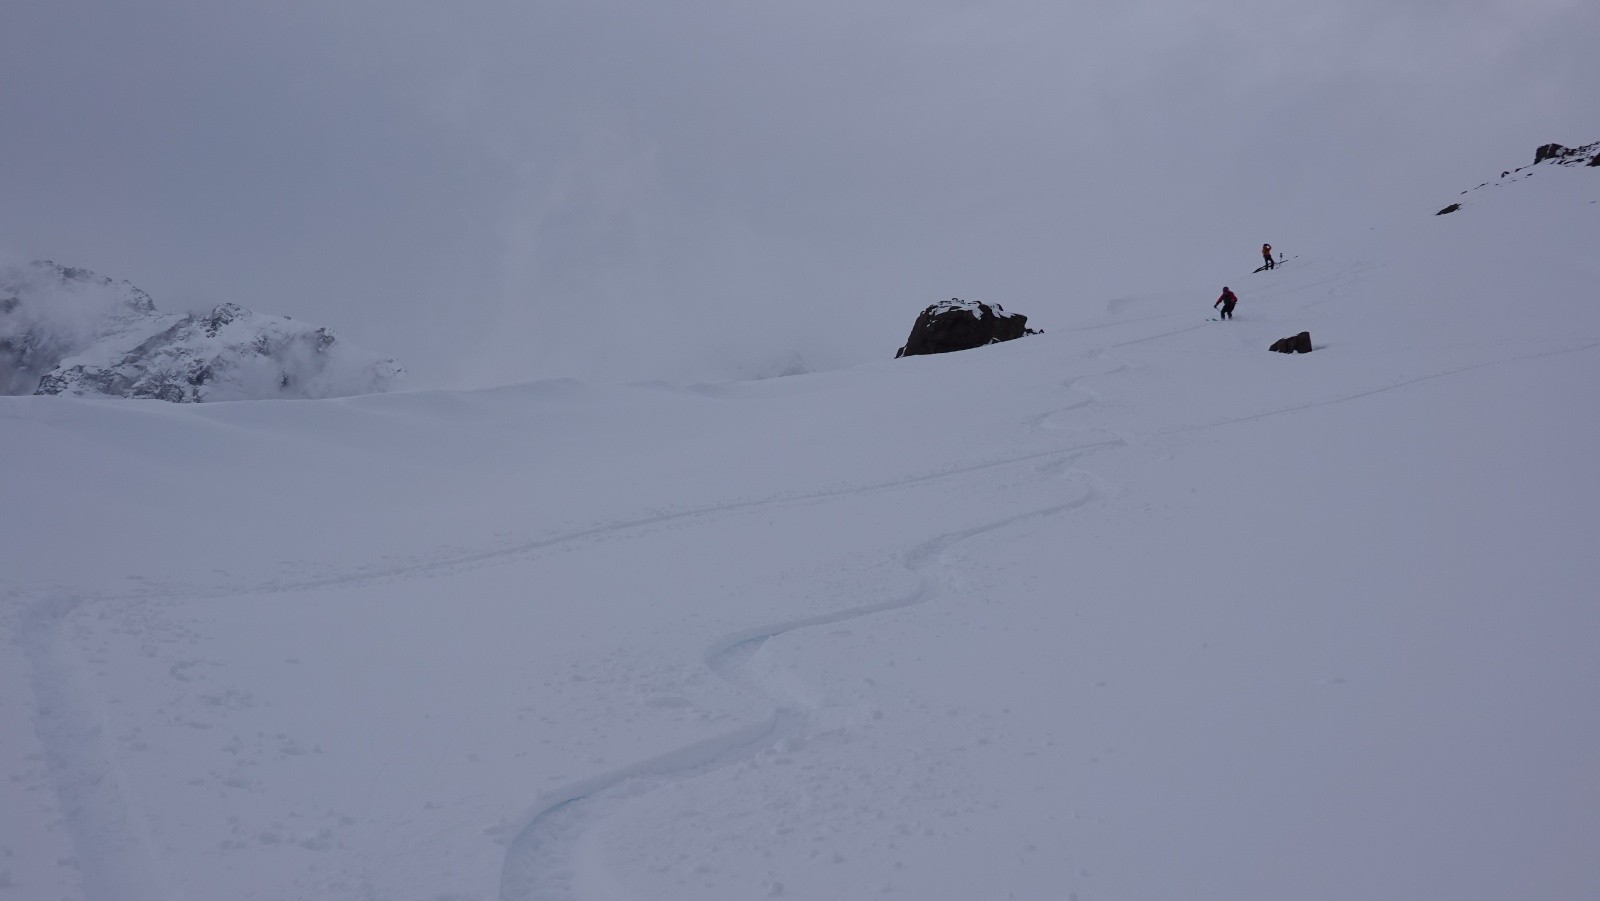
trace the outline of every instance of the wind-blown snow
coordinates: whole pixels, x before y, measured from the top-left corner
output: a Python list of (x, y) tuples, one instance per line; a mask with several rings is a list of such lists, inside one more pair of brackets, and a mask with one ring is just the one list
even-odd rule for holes
[[(1240, 299), (1235, 322), (1206, 322), (1216, 285), (1121, 298), (1023, 342), (765, 381), (684, 386), (541, 382), (486, 391), (402, 393), (314, 402), (180, 406), (42, 397), (0, 397), (3, 621), (13, 640), (0, 662), (0, 898), (753, 899), (1578, 898), (1600, 896), (1600, 666), (1595, 541), (1600, 534), (1600, 426), (1591, 396), (1600, 371), (1597, 169), (1542, 167), (1446, 217), (1415, 209), (1342, 247), (1294, 248), (1281, 270), (1228, 277)], [(1314, 354), (1268, 354), (1267, 344), (1307, 329)]]

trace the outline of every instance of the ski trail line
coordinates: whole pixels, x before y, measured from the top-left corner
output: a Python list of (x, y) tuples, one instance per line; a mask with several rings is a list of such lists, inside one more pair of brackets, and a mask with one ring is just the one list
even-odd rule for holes
[[(277, 582), (262, 586), (184, 591), (169, 588), (112, 595), (52, 593), (23, 604), (15, 636), (27, 659), (36, 701), (35, 730), (64, 813), (64, 821), (82, 867), (86, 901), (160, 901), (171, 896), (156, 875), (159, 861), (133, 793), (121, 772), (113, 746), (105, 740), (99, 698), (65, 627), (72, 612), (103, 603), (197, 599), (254, 593), (271, 594), (323, 588), (369, 585), (396, 578), (442, 576), (470, 568), (516, 560), (563, 545), (673, 522), (904, 487), (1002, 467), (1084, 453), (1105, 446), (1104, 441), (949, 467), (908, 477), (832, 489), (742, 501), (636, 518), (577, 530), (509, 548), (416, 565), (292, 583)], [(600, 781), (610, 785), (630, 775), (687, 771), (771, 735), (780, 723), (776, 717), (760, 728), (746, 729), (637, 765), (631, 773), (614, 773)], [(556, 806), (599, 789), (569, 786)]]
[[(835, 612), (759, 626), (733, 633), (711, 644), (702, 656), (709, 671), (738, 687), (766, 695), (776, 708), (765, 718), (733, 732), (651, 758), (644, 762), (582, 780), (541, 797), (521, 820), (507, 848), (499, 896), (502, 901), (570, 901), (584, 897), (580, 886), (598, 881), (582, 864), (584, 836), (590, 826), (624, 806), (629, 799), (739, 763), (791, 736), (803, 734), (811, 721), (810, 705), (778, 686), (763, 683), (749, 664), (768, 641), (795, 631), (830, 625), (921, 605), (939, 596), (939, 584), (931, 573), (945, 552), (963, 541), (1029, 520), (1053, 517), (1093, 503), (1104, 494), (1100, 480), (1085, 476), (1079, 497), (966, 529), (946, 533), (920, 543), (902, 555), (901, 564), (916, 577), (916, 586), (900, 596)], [(1054, 452), (1060, 470), (1070, 477), (1078, 474), (1068, 469), (1074, 460), (1100, 449), (1125, 443), (1117, 440)]]
[(76, 866), (86, 901), (163, 901), (172, 895), (157, 874), (156, 858), (147, 826), (105, 734), (105, 722), (81, 658), (65, 635), (68, 618), (83, 599), (58, 593), (34, 602), (24, 613), (17, 637), (28, 663), (29, 679), (35, 698), (34, 725), (59, 802), (66, 831), (75, 850)]
[(478, 568), (515, 562), (564, 545), (686, 520), (894, 489), (1036, 460), (1056, 458), (1065, 453), (1101, 446), (1096, 444), (1043, 450), (1014, 456), (963, 463), (906, 477), (722, 503), (607, 522), (486, 551), (441, 555), (432, 560), (393, 566), (377, 566), (336, 575), (295, 580), (272, 580), (251, 585), (170, 586), (165, 585), (142, 591), (109, 593), (84, 592), (78, 595), (79, 604), (150, 600), (175, 600), (190, 601), (258, 594), (281, 594), (320, 589), (360, 587), (408, 577), (439, 577)]
[(1297, 412), (1349, 402), (1476, 370), (1497, 367), (1600, 348), (1600, 342), (1592, 342), (1579, 345), (1510, 358), (1485, 361), (1401, 381), (1320, 401), (1292, 406), (1256, 414), (1154, 433), (1162, 436), (1201, 431), (1246, 423)]
[[(1099, 435), (1112, 434), (1110, 438), (974, 466), (945, 469), (938, 473), (879, 483), (870, 488), (806, 495), (806, 499), (901, 487), (953, 475), (1043, 459), (1040, 471), (1077, 480), (1083, 491), (1076, 499), (937, 536), (903, 553), (900, 564), (916, 576), (916, 584), (908, 593), (876, 603), (745, 629), (712, 643), (703, 654), (703, 663), (713, 674), (744, 690), (765, 695), (775, 706), (770, 716), (739, 730), (658, 756), (632, 766), (587, 778), (540, 797), (516, 827), (502, 867), (500, 901), (573, 901), (584, 897), (583, 888), (605, 880), (587, 872), (584, 838), (591, 826), (636, 797), (744, 761), (804, 730), (810, 721), (807, 702), (782, 686), (763, 681), (756, 673), (753, 661), (770, 640), (800, 630), (826, 626), (920, 605), (938, 596), (938, 583), (930, 573), (947, 550), (966, 540), (1028, 520), (1059, 515), (1087, 505), (1118, 490), (1103, 480), (1073, 466), (1078, 459), (1100, 450), (1129, 444), (1123, 436), (1094, 429)], [(1052, 417), (1100, 402), (1097, 394), (1077, 385), (1082, 380), (1123, 371), (1127, 365), (1116, 361), (1111, 367), (1063, 379), (1060, 387), (1083, 396), (1079, 401), (1029, 419), (1025, 424), (1042, 431), (1050, 430)], [(701, 515), (732, 511), (732, 506), (696, 512)], [(1088, 357), (1102, 357), (1104, 350), (1094, 350)]]
[[(904, 477), (816, 490), (734, 501), (611, 521), (485, 550), (439, 554), (432, 559), (397, 565), (376, 565), (324, 576), (298, 579), (274, 579), (249, 585), (161, 585), (141, 591), (105, 593), (78, 592), (79, 604), (147, 600), (198, 600), (256, 594), (280, 594), (328, 588), (358, 587), (400, 578), (450, 575), (475, 568), (513, 562), (563, 545), (695, 518), (897, 488), (1029, 461), (1054, 458), (1082, 447), (1057, 447), (1026, 454), (962, 463)], [(1094, 404), (1098, 399), (1093, 393), (1076, 386), (1078, 380), (1121, 372), (1128, 367), (1120, 362), (1108, 370), (1083, 374), (1063, 381), (1063, 387), (1085, 395), (1084, 400), (1053, 412), (1057, 413)], [(1193, 331), (1203, 326), (1190, 326), (1110, 345), (1120, 347)], [(1086, 353), (1085, 360), (1102, 357), (1106, 348), (1096, 348)], [(1034, 419), (1034, 426), (1050, 414)]]

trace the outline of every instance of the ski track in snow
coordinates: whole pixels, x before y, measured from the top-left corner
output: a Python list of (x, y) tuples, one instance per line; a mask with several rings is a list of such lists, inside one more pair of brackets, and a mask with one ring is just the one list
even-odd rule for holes
[(75, 852), (82, 891), (87, 901), (159, 901), (173, 896), (159, 878), (151, 841), (138, 804), (105, 737), (105, 720), (81, 657), (64, 635), (69, 615), (83, 602), (81, 598), (57, 594), (36, 601), (24, 611), (17, 638), (27, 660), (35, 703), (34, 725), (61, 808), (63, 822)]
[[(1116, 489), (1091, 474), (1073, 468), (1073, 462), (1088, 453), (1128, 443), (1123, 436), (1095, 429), (1100, 439), (1036, 452), (951, 466), (902, 478), (718, 504), (615, 521), (485, 551), (441, 555), (432, 559), (301, 580), (274, 580), (250, 586), (182, 586), (156, 583), (142, 591), (103, 595), (55, 592), (25, 601), (19, 634), (40, 711), (35, 726), (64, 810), (64, 822), (81, 862), (85, 897), (90, 900), (143, 901), (171, 896), (157, 876), (158, 863), (151, 837), (110, 746), (102, 740), (103, 720), (79, 655), (67, 635), (71, 617), (86, 608), (109, 602), (179, 600), (355, 587), (397, 579), (441, 577), (484, 566), (512, 563), (558, 547), (680, 521), (884, 491), (1037, 461), (1041, 472), (1074, 478), (1086, 488), (1082, 498), (934, 538), (905, 553), (903, 563), (919, 580), (909, 595), (812, 618), (766, 625), (727, 637), (706, 650), (705, 663), (714, 673), (738, 686), (769, 695), (776, 705), (770, 716), (746, 727), (572, 784), (543, 796), (515, 828), (502, 871), (502, 899), (572, 898), (582, 856), (584, 827), (631, 797), (745, 760), (805, 728), (805, 708), (755, 677), (747, 665), (769, 640), (793, 631), (836, 623), (921, 604), (937, 594), (935, 580), (928, 573), (946, 549), (966, 539), (1025, 520), (1068, 512)], [(1081, 374), (1061, 383), (1079, 399), (1024, 424), (1041, 431), (1069, 431), (1056, 418), (1099, 402), (1099, 395), (1077, 383), (1126, 369), (1117, 362), (1108, 369)], [(1193, 331), (1192, 326), (1113, 344), (1120, 347)], [(605, 877), (594, 865), (582, 868), (589, 885)], [(1105, 349), (1095, 349), (1085, 359), (1102, 358)]]
[[(746, 760), (788, 739), (801, 737), (814, 720), (814, 704), (793, 688), (763, 678), (755, 663), (770, 640), (798, 631), (832, 625), (925, 604), (941, 595), (936, 571), (945, 552), (963, 541), (1025, 521), (1067, 513), (1118, 491), (1104, 480), (1074, 466), (1075, 461), (1095, 451), (1130, 444), (1126, 437), (1097, 429), (1111, 439), (883, 484), (875, 487), (888, 488), (1036, 459), (1050, 458), (1039, 470), (1077, 481), (1085, 489), (1077, 499), (930, 538), (902, 554), (902, 565), (916, 577), (916, 586), (905, 595), (828, 614), (765, 625), (730, 635), (712, 645), (704, 654), (704, 665), (719, 677), (745, 690), (765, 695), (774, 707), (770, 715), (739, 730), (565, 786), (541, 798), (521, 821), (508, 845), (500, 888), (500, 901), (581, 901), (588, 896), (626, 894), (608, 875), (598, 849), (585, 839), (605, 817), (621, 815), (629, 800)], [(1073, 430), (1075, 426), (1057, 423), (1064, 415), (1101, 402), (1099, 394), (1078, 384), (1085, 379), (1126, 371), (1127, 364), (1113, 361), (1110, 368), (1071, 377), (1061, 387), (1080, 396), (1077, 401), (1030, 419), (1026, 424), (1038, 430)], [(1335, 299), (1363, 279), (1360, 266), (1316, 283), (1322, 285), (1337, 282), (1323, 302)], [(1129, 347), (1206, 328), (1198, 324), (1112, 343), (1111, 348)], [(1363, 394), (1303, 405), (1297, 410), (1346, 401)], [(1106, 347), (1088, 351), (1086, 361), (1106, 357)], [(1131, 323), (1089, 325), (1085, 330)], [(1292, 411), (1278, 410), (1251, 419)]]
[[(880, 491), (1042, 460), (1060, 471), (1075, 457), (1121, 441), (1088, 443), (951, 467), (907, 477), (812, 492), (740, 501), (613, 522), (496, 550), (331, 577), (230, 588), (155, 586), (143, 592), (101, 596), (56, 592), (23, 600), (17, 636), (23, 648), (38, 709), (34, 725), (62, 806), (64, 823), (79, 859), (87, 901), (151, 901), (172, 897), (157, 875), (158, 861), (149, 832), (111, 746), (103, 740), (104, 725), (97, 697), (68, 633), (71, 618), (90, 606), (119, 601), (190, 600), (248, 594), (271, 594), (372, 584), (399, 578), (438, 577), (473, 568), (521, 560), (548, 549), (672, 522)], [(545, 833), (566, 833), (592, 815), (602, 792), (609, 802), (742, 760), (796, 730), (792, 711), (782, 706), (767, 720), (614, 772), (579, 782), (541, 800), (536, 814), (525, 818), (505, 864), (503, 882), (507, 886), (529, 884), (530, 872), (560, 884), (561, 867), (547, 865)], [(783, 632), (850, 619), (920, 602), (917, 596), (854, 609), (814, 620), (764, 627), (724, 641), (706, 655), (714, 671), (732, 666), (742, 644), (754, 648)], [(1070, 508), (1074, 502), (955, 535), (954, 541), (1022, 519)], [(503, 898), (570, 897), (565, 895), (509, 893), (502, 889)], [(914, 551), (910, 563), (927, 565)]]
[(1159, 435), (1174, 435), (1241, 424), (1312, 409), (1345, 403), (1481, 369), (1493, 368), (1600, 348), (1600, 342), (1589, 342), (1573, 346), (1507, 358), (1490, 360), (1390, 383), (1370, 389), (1310, 403), (1291, 406), (1248, 416), (1227, 419), (1160, 432)]
[[(352, 588), (399, 579), (442, 577), (481, 567), (519, 562), (552, 548), (686, 520), (883, 491), (1048, 458), (1055, 458), (1081, 448), (1073, 446), (963, 464), (905, 477), (820, 490), (735, 501), (608, 522), (487, 551), (444, 553), (423, 561), (387, 566), (375, 566), (335, 575), (293, 580), (275, 579), (251, 585), (196, 585), (154, 584), (142, 591), (109, 593), (51, 591), (48, 596), (70, 593), (77, 597), (74, 607), (99, 603), (161, 600), (194, 601), (218, 598), (291, 593), (328, 588)], [(19, 592), (25, 608), (30, 597), (36, 600), (47, 594)]]
[[(775, 706), (769, 715), (740, 729), (567, 785), (540, 798), (516, 827), (507, 849), (499, 894), (501, 901), (570, 901), (598, 895), (624, 894), (611, 880), (597, 850), (586, 839), (598, 821), (620, 814), (630, 799), (745, 761), (789, 739), (802, 737), (814, 723), (815, 704), (791, 687), (762, 677), (755, 662), (769, 641), (797, 631), (833, 625), (925, 604), (941, 596), (941, 580), (935, 575), (945, 552), (966, 540), (1030, 520), (1051, 517), (1081, 508), (1117, 491), (1102, 479), (1074, 466), (1075, 461), (1100, 450), (1128, 445), (1123, 436), (941, 473), (933, 478), (1051, 457), (1039, 471), (1076, 480), (1083, 489), (1077, 498), (931, 538), (902, 553), (901, 564), (916, 577), (916, 585), (903, 595), (826, 614), (769, 624), (734, 633), (712, 644), (703, 654), (704, 665), (720, 678), (742, 689), (764, 695)], [(1087, 373), (1064, 381), (1063, 388), (1080, 394), (1084, 399), (1031, 420), (1033, 428), (1054, 430), (1053, 416), (1099, 402), (1098, 395), (1076, 384), (1083, 379), (1115, 373), (1126, 367), (1119, 363), (1109, 370)], [(927, 480), (926, 476), (888, 483), (890, 488)]]
[[(731, 635), (713, 644), (704, 654), (705, 665), (718, 676), (739, 687), (765, 694), (776, 706), (770, 716), (735, 731), (569, 785), (541, 799), (521, 823), (507, 850), (500, 892), (501, 901), (550, 901), (585, 897), (581, 887), (605, 882), (603, 864), (585, 861), (584, 834), (592, 823), (619, 810), (629, 799), (744, 761), (788, 738), (803, 735), (812, 722), (812, 704), (793, 690), (762, 678), (753, 663), (769, 641), (795, 631), (831, 625), (924, 604), (940, 596), (940, 582), (933, 573), (946, 550), (968, 539), (1028, 520), (1061, 514), (1092, 503), (1103, 494), (1097, 479), (1084, 478), (1084, 492), (1075, 499), (929, 539), (904, 553), (901, 563), (918, 578), (916, 586), (905, 595), (828, 614), (760, 626)], [(1063, 469), (1080, 456), (1121, 442), (1109, 442), (1064, 452)]]

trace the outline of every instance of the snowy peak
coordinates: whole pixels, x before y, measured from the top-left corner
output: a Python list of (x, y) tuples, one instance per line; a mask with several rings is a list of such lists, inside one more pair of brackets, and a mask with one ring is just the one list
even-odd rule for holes
[(387, 390), (403, 371), (392, 359), (381, 359), (338, 344), (333, 333), (282, 317), (253, 312), (225, 303), (208, 314), (186, 316), (157, 333), (136, 342), (138, 332), (103, 342), (70, 359), (41, 379), (36, 394), (97, 395), (152, 398), (176, 402), (191, 402), (272, 398), (302, 399), (377, 393)]
[(9, 395), (23, 393), (150, 398), (179, 402), (282, 398), (299, 400), (389, 391), (403, 372), (400, 364), (338, 341), (331, 331), (278, 316), (256, 313), (227, 302), (202, 315), (161, 314), (147, 294), (125, 281), (118, 283), (85, 270), (41, 260), (25, 266), (0, 268), (0, 385)]
[(0, 394), (25, 394), (33, 392), (41, 377), (56, 367), (64, 358), (100, 340), (160, 316), (150, 296), (126, 281), (116, 282), (80, 268), (62, 266), (46, 259), (19, 266), (0, 266)]
[(153, 300), (144, 292), (125, 280), (116, 282), (109, 278), (100, 276), (85, 268), (62, 266), (48, 259), (31, 262), (26, 269), (34, 278), (66, 288), (99, 294), (126, 307), (133, 313), (152, 313), (156, 311)]

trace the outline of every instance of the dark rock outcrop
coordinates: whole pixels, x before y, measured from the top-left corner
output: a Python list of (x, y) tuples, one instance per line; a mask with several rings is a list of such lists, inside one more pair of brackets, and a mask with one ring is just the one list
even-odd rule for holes
[(1547, 159), (1558, 159), (1566, 155), (1569, 151), (1566, 147), (1557, 143), (1551, 143), (1539, 146), (1536, 150), (1535, 164), (1540, 163)]
[(896, 357), (942, 353), (969, 349), (989, 344), (1016, 339), (1036, 332), (1026, 328), (1026, 316), (1004, 311), (1000, 305), (954, 299), (928, 306), (918, 317), (906, 344), (896, 352)]
[(1311, 338), (1308, 331), (1304, 331), (1296, 335), (1280, 339), (1272, 344), (1268, 349), (1273, 352), (1288, 353), (1310, 353), (1313, 349)]
[(1461, 209), (1461, 203), (1452, 203), (1437, 212), (1435, 215), (1442, 215), (1455, 212)]
[(1549, 162), (1564, 166), (1600, 166), (1600, 141), (1586, 145), (1571, 148), (1555, 143), (1543, 145), (1536, 149), (1535, 164)]

